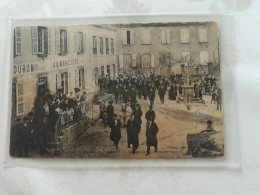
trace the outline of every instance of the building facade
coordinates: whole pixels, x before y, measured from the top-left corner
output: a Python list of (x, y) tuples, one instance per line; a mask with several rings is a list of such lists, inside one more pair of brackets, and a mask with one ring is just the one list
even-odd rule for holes
[(86, 26), (40, 26), (16, 27), (14, 31), (14, 49), (12, 78), (13, 80), (12, 85), (12, 117), (28, 114), (33, 107), (36, 96), (43, 89), (49, 89), (54, 95), (58, 89), (67, 94), (74, 90), (74, 88), (79, 88), (81, 92), (85, 91), (88, 95), (88, 99), (91, 99), (93, 92), (97, 91), (97, 80), (99, 75), (107, 75), (114, 79), (118, 73), (118, 58), (116, 45), (116, 30), (96, 25), (90, 25)]
[(118, 50), (120, 51), (119, 58), (120, 67), (126, 72), (132, 72), (136, 74), (143, 74), (148, 75), (151, 71), (160, 74), (168, 75), (172, 72), (176, 73), (185, 73), (190, 72), (190, 74), (213, 74), (219, 72), (219, 64), (218, 25), (213, 22), (207, 22), (203, 23), (178, 23), (134, 24), (129, 24), (113, 25), (118, 31)]

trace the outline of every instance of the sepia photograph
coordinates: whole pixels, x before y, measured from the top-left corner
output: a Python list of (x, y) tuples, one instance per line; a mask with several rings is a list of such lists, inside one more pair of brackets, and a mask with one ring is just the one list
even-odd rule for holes
[(100, 158), (119, 159), (208, 158), (224, 156), (224, 132), (222, 98), (221, 69), (219, 51), (219, 27), (215, 21), (200, 22), (102, 24), (55, 26), (18, 26), (13, 29), (13, 55), (11, 77), (11, 88), (10, 145), (9, 152), (11, 157), (16, 158)]

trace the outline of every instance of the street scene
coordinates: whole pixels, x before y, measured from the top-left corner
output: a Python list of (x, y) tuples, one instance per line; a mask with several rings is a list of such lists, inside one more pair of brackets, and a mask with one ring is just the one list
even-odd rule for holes
[(103, 25), (57, 26), (50, 27), (46, 26), (18, 27), (14, 28), (14, 44), (12, 98), (12, 114), (10, 124), (10, 156), (22, 158), (103, 158), (120, 159), (165, 158), (220, 157), (224, 155), (224, 137), (221, 75), (219, 57), (219, 32), (218, 25), (212, 22), (184, 23), (117, 24)]

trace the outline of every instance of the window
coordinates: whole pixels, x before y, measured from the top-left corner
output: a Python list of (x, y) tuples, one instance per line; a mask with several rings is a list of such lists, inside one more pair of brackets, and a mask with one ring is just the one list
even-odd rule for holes
[(149, 44), (150, 44), (150, 31), (148, 30), (144, 31), (143, 30), (142, 36), (143, 34), (143, 38), (141, 39), (143, 39), (143, 43), (144, 45)]
[(21, 55), (21, 51), (22, 53), (21, 48), (22, 50), (21, 45), (21, 29), (20, 27), (16, 27), (14, 31), (14, 42), (15, 40), (14, 49), (14, 56), (16, 56)]
[(64, 55), (68, 53), (69, 51), (69, 36), (67, 36), (67, 30), (63, 29), (56, 29), (56, 53), (61, 54), (59, 55)]
[(106, 54), (109, 54), (109, 40), (110, 39), (106, 38)]
[(151, 55), (149, 54), (143, 54), (142, 57), (142, 68), (147, 68), (151, 66)]
[(169, 44), (170, 42), (170, 33), (169, 29), (163, 29), (162, 32), (162, 44)]
[(200, 61), (201, 65), (207, 65), (209, 61), (208, 58), (208, 51), (201, 51), (200, 54)]
[(130, 68), (132, 65), (132, 55), (130, 54), (124, 54), (123, 57), (123, 67), (126, 68)]
[(83, 32), (75, 32), (74, 37), (75, 41), (74, 39), (74, 48), (76, 53), (83, 53), (85, 51), (84, 44), (85, 40)]
[(132, 54), (132, 67), (136, 67), (136, 54)]
[(123, 31), (123, 45), (130, 45), (134, 44), (134, 31), (132, 30), (126, 30), (128, 31)]
[(103, 48), (103, 37), (100, 37), (100, 54), (103, 54), (104, 53)]
[(97, 54), (97, 40), (96, 36), (93, 36), (93, 54)]
[(69, 93), (68, 92), (68, 72), (62, 72), (64, 73), (58, 74), (56, 76), (56, 90), (58, 90), (58, 89), (62, 91), (65, 94)]
[(110, 77), (110, 65), (107, 65), (107, 73), (109, 79)]
[(46, 54), (50, 54), (51, 50), (51, 30), (46, 28), (47, 27), (37, 26), (33, 26), (32, 29), (32, 53), (36, 55)]
[(101, 66), (101, 76), (104, 77), (104, 66)]
[(114, 39), (111, 39), (111, 53), (114, 54)]
[(190, 61), (190, 52), (182, 52), (182, 60), (183, 64), (188, 65), (190, 64), (188, 64)]
[(84, 69), (83, 68), (75, 71), (75, 75), (76, 81), (75, 82), (75, 86), (79, 88), (84, 88)]
[(115, 64), (112, 65), (113, 73), (113, 79), (115, 79), (115, 73), (116, 71)]
[(24, 93), (23, 84), (19, 84), (19, 82), (16, 86), (17, 92), (16, 91), (17, 97), (17, 116), (19, 116), (23, 114), (24, 112), (23, 96)]
[(207, 42), (207, 29), (203, 28), (204, 29), (199, 29), (199, 42), (204, 43), (202, 42)]
[(186, 27), (186, 29), (181, 29), (181, 43), (189, 43), (189, 31)]

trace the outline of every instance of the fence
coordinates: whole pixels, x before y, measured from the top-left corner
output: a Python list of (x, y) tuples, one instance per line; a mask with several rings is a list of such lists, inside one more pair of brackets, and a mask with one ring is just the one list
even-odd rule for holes
[(87, 121), (92, 118), (93, 114), (92, 113), (93, 109), (91, 109), (93, 105), (89, 103), (81, 102), (77, 107), (72, 110), (63, 112), (64, 113), (60, 113), (60, 115), (57, 121), (54, 126), (54, 139), (57, 143), (59, 140), (59, 136), (62, 136), (64, 131), (71, 126), (76, 123), (83, 119), (83, 118), (88, 120)]

